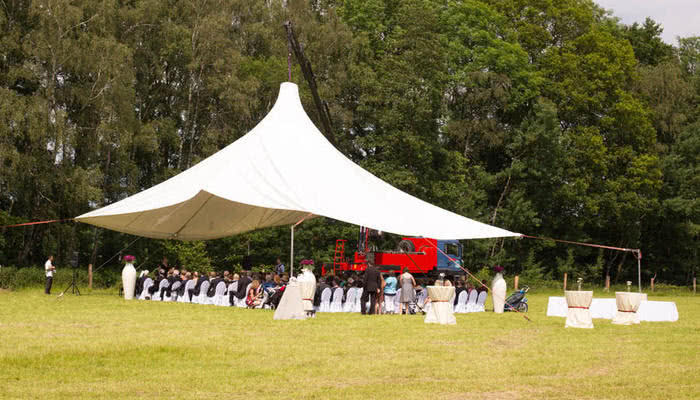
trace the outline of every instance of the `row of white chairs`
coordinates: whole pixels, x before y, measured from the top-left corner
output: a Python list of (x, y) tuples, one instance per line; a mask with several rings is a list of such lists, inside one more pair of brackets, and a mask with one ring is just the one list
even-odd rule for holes
[(469, 294), (466, 289), (459, 294), (457, 299), (457, 303), (454, 307), (454, 313), (460, 313), (485, 312), (485, 302), (488, 295), (487, 291), (477, 292), (477, 290), (472, 290)]
[[(147, 278), (144, 282), (142, 293), (138, 294), (137, 299), (145, 300), (149, 298), (156, 301), (189, 303), (206, 305), (227, 306), (231, 306), (229, 293), (233, 293), (237, 292), (238, 286), (238, 280), (227, 285), (225, 282), (219, 282), (216, 287), (214, 296), (210, 298), (207, 294), (210, 285), (209, 281), (203, 281), (200, 287), (199, 295), (193, 295), (190, 300), (189, 290), (194, 289), (195, 285), (195, 280), (187, 280), (183, 295), (178, 295), (178, 291), (183, 283), (179, 281), (174, 282), (170, 291), (170, 296), (165, 296), (161, 299), (161, 291), (169, 288), (170, 284), (167, 280), (161, 280), (159, 287), (151, 296), (149, 289), (155, 284), (151, 278)], [(247, 308), (246, 298), (239, 299), (234, 296), (234, 306), (241, 308)], [(268, 293), (264, 291), (262, 302), (258, 308), (262, 308), (265, 303), (267, 303)], [(252, 284), (248, 284), (245, 293), (247, 294)]]
[[(343, 303), (343, 288), (338, 288), (334, 289), (328, 288), (324, 289), (321, 295), (320, 305), (316, 311), (319, 312), (361, 312), (361, 300), (363, 289), (353, 287), (348, 290)], [(479, 295), (475, 289), (469, 295), (466, 290), (461, 292), (454, 310), (455, 313), (483, 312), (487, 294), (485, 291)], [(397, 313), (400, 309), (401, 288), (393, 298), (385, 295), (384, 301), (381, 305), (383, 313)], [(430, 302), (426, 307), (427, 292), (423, 290), (415, 296), (416, 299), (414, 304), (427, 312), (430, 307)], [(369, 300), (365, 306), (369, 309)]]

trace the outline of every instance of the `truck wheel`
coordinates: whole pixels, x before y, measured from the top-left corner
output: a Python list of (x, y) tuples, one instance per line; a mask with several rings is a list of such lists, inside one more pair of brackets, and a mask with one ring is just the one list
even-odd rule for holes
[(397, 247), (398, 251), (407, 252), (414, 252), (415, 248), (413, 242), (412, 242), (408, 240), (402, 240), (398, 243)]

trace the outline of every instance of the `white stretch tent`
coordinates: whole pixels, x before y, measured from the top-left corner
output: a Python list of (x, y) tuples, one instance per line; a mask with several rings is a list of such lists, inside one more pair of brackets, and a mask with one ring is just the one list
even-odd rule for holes
[[(411, 236), (422, 236), (440, 239), (469, 239), (520, 236), (515, 233), (472, 220), (440, 208), (400, 191), (359, 167), (332, 146), (304, 112), (295, 83), (282, 83), (278, 99), (269, 114), (248, 134), (184, 172), (153, 187), (115, 203), (77, 217), (78, 221), (126, 233), (153, 238), (188, 240), (203, 240), (224, 237), (266, 227), (294, 224), (310, 214), (326, 217), (387, 232)], [(353, 191), (340, 190), (339, 183)]]

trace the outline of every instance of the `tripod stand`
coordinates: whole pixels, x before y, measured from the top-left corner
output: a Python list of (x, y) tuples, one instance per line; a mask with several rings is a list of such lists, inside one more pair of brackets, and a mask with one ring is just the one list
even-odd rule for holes
[(76, 295), (81, 295), (79, 289), (77, 285), (77, 281), (76, 276), (77, 276), (77, 272), (75, 268), (73, 268), (72, 271), (72, 278), (71, 282), (65, 290), (61, 292), (62, 293), (58, 296), (60, 297), (64, 295), (69, 289), (72, 289), (72, 293)]

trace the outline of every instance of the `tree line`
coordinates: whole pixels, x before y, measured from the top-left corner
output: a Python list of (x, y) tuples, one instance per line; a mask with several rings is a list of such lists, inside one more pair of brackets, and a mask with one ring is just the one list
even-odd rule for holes
[[(627, 26), (589, 0), (166, 0), (6, 0), (0, 3), (0, 225), (72, 217), (117, 201), (172, 177), (244, 135), (267, 114), (275, 100), (280, 83), (287, 80), (288, 44), (284, 22), (290, 21), (312, 69), (327, 118), (320, 115), (299, 64), (292, 55), (292, 81), (298, 84), (306, 112), (347, 157), (395, 187), (451, 211), (515, 232), (643, 250), (643, 276), (674, 283), (687, 283), (695, 273), (698, 257), (700, 166), (700, 37), (678, 38), (674, 46), (661, 41), (662, 28), (653, 19)], [(465, 242), (465, 264), (471, 268), (498, 263), (512, 273), (555, 278), (567, 271), (599, 280), (608, 273), (618, 282), (636, 276), (636, 259), (628, 253), (558, 245), (550, 241), (491, 239)], [(42, 263), (49, 252), (65, 265), (76, 251), (82, 265), (104, 263), (135, 237), (72, 222), (1, 229), (0, 264), (22, 266)], [(207, 242), (176, 242), (140, 239), (126, 251), (153, 265), (164, 255), (192, 269), (231, 268), (249, 254), (255, 263), (270, 264), (289, 253), (289, 228), (279, 227)], [(296, 233), (295, 253), (298, 257), (330, 262), (336, 237), (357, 240), (357, 228), (322, 217), (305, 222)], [(362, 188), (345, 187), (342, 182), (328, 182), (328, 189), (360, 197)], [(119, 268), (115, 260), (106, 267)]]

